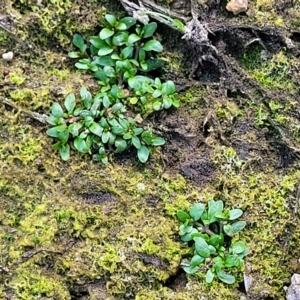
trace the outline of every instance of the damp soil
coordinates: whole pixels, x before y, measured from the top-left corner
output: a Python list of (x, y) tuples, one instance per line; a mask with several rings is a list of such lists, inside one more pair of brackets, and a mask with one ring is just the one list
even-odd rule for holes
[[(163, 24), (159, 24), (157, 36), (165, 48), (161, 56), (166, 66), (157, 74), (164, 80), (171, 80), (175, 82), (181, 103), (181, 108), (152, 113), (143, 122), (166, 140), (166, 145), (153, 151), (149, 161), (145, 164), (138, 163), (134, 149), (113, 157), (107, 166), (93, 162), (88, 155), (73, 153), (69, 162), (62, 162), (51, 146), (53, 142), (45, 133), (48, 127), (36, 119), (34, 113), (48, 115), (53, 102), (63, 102), (66, 93), (78, 91), (83, 84), (95, 92), (99, 86), (90, 75), (75, 71), (74, 62), (66, 56), (72, 48), (71, 37), (77, 32), (88, 36), (100, 30), (99, 21), (106, 11), (124, 13), (122, 6), (114, 1), (88, 1), (83, 6), (82, 1), (49, 3), (16, 0), (6, 2), (3, 12), (14, 33), (8, 33), (0, 28), (0, 52), (14, 51), (14, 60), (0, 63), (0, 200), (0, 299), (99, 299), (241, 299), (246, 296), (250, 299), (283, 299), (292, 274), (299, 272), (299, 252), (300, 232), (298, 207), (300, 191), (299, 178), (300, 130), (299, 101), (300, 61), (299, 57), (300, 29), (295, 18), (300, 7), (298, 2), (275, 1), (274, 7), (267, 1), (250, 2), (248, 12), (235, 16), (225, 10), (226, 1), (205, 1), (192, 5), (170, 0), (170, 10), (192, 20), (192, 9), (208, 32), (207, 38), (200, 46), (198, 40), (182, 39), (182, 34)], [(243, 270), (235, 273), (237, 281), (232, 287), (215, 280), (211, 285), (205, 284), (204, 274), (197, 277), (187, 276), (180, 266), (181, 260), (191, 254), (188, 246), (180, 242), (176, 212), (180, 209), (187, 209), (195, 202), (206, 202), (210, 199), (222, 199), (227, 207), (243, 209), (247, 226), (239, 238), (245, 241), (250, 250)], [(157, 5), (167, 8), (164, 1), (157, 1)], [(29, 44), (20, 44), (16, 37)]]

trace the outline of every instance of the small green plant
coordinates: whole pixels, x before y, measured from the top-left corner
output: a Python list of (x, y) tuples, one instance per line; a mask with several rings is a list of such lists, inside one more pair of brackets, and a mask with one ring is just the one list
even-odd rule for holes
[(149, 146), (162, 146), (165, 142), (163, 138), (154, 136), (151, 131), (138, 127), (134, 119), (129, 117), (125, 117), (126, 107), (119, 101), (124, 97), (124, 93), (118, 86), (114, 85), (111, 90), (105, 93), (100, 92), (93, 98), (90, 92), (84, 87), (81, 88), (80, 93), (81, 99), (78, 107), (73, 92), (67, 96), (64, 102), (65, 111), (59, 103), (54, 103), (52, 107), (51, 115), (47, 120), (48, 123), (55, 126), (47, 130), (48, 135), (59, 140), (56, 144), (53, 145), (53, 149), (59, 150), (62, 160), (68, 160), (70, 155), (70, 147), (82, 153), (88, 153), (93, 154), (94, 159), (103, 163), (108, 163), (107, 152), (121, 153), (133, 145), (137, 150), (138, 159), (143, 163), (147, 161), (149, 156)]
[(163, 66), (163, 60), (154, 57), (154, 54), (163, 50), (161, 43), (157, 40), (152, 38), (157, 28), (157, 24), (153, 22), (143, 25), (137, 24), (135, 19), (131, 17), (125, 17), (119, 21), (112, 15), (107, 14), (105, 18), (107, 22), (107, 27), (103, 28), (97, 36), (89, 36), (87, 44), (80, 35), (75, 34), (73, 38), (73, 44), (80, 50), (68, 53), (71, 58), (82, 58), (74, 65), (79, 69), (91, 71), (101, 86), (101, 92), (108, 91), (115, 84), (127, 90), (128, 94), (126, 101), (133, 105), (138, 105), (140, 111), (149, 113), (154, 110), (167, 109), (173, 106), (179, 107), (178, 95), (176, 92), (174, 83), (170, 80), (162, 84), (159, 78), (154, 79), (144, 75)]
[(54, 103), (52, 107), (51, 116), (47, 119), (48, 123), (54, 126), (47, 131), (48, 135), (59, 140), (52, 148), (59, 151), (63, 160), (68, 160), (70, 156), (70, 148), (75, 149), (80, 152), (93, 154), (94, 159), (104, 163), (108, 162), (107, 153), (120, 153), (132, 146), (136, 148), (138, 159), (143, 163), (147, 161), (150, 153), (149, 148), (153, 146), (162, 146), (165, 142), (163, 138), (155, 136), (150, 129), (145, 129), (136, 125), (135, 118), (141, 115), (145, 117), (152, 112), (173, 107), (179, 107), (178, 95), (176, 91), (175, 84), (171, 81), (161, 82), (160, 78), (151, 78), (148, 73), (163, 66), (163, 61), (155, 57), (155, 52), (161, 52), (163, 48), (160, 42), (152, 37), (158, 25), (154, 22), (144, 25), (137, 24), (135, 19), (131, 17), (126, 17), (118, 21), (113, 15), (106, 14), (105, 18), (107, 22), (107, 26), (101, 30), (97, 36), (89, 36), (87, 43), (81, 35), (75, 34), (73, 38), (73, 43), (79, 50), (68, 54), (70, 58), (80, 58), (75, 65), (78, 69), (91, 71), (99, 84), (99, 93), (94, 96), (83, 86), (80, 91), (80, 100), (76, 101), (74, 93), (67, 95), (64, 104), (65, 109), (58, 103)]
[(224, 205), (223, 201), (210, 200), (208, 203), (208, 209), (206, 209), (205, 204), (201, 203), (194, 204), (188, 213), (181, 210), (176, 213), (180, 221), (184, 222), (180, 227), (180, 235), (182, 241), (191, 244), (194, 256), (190, 259), (183, 259), (181, 264), (186, 273), (191, 274), (195, 274), (199, 272), (206, 272), (206, 282), (211, 283), (216, 275), (222, 281), (228, 284), (235, 283), (235, 277), (229, 273), (230, 269), (235, 268), (239, 271), (243, 266), (244, 258), (249, 252), (244, 242), (238, 240), (233, 242), (231, 238), (241, 231), (246, 225), (246, 221), (234, 221), (244, 214), (241, 209), (224, 209)]

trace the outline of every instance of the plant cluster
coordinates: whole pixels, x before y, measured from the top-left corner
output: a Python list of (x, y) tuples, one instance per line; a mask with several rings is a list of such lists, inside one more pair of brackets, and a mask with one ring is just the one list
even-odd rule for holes
[(193, 256), (190, 260), (184, 258), (181, 264), (186, 273), (191, 274), (195, 274), (202, 271), (206, 272), (206, 282), (211, 283), (216, 275), (222, 281), (228, 284), (235, 283), (235, 278), (233, 274), (227, 273), (233, 268), (240, 270), (243, 266), (244, 258), (249, 252), (244, 242), (238, 240), (232, 241), (232, 237), (241, 231), (246, 225), (246, 221), (234, 221), (244, 214), (241, 209), (224, 209), (224, 205), (223, 201), (209, 200), (207, 210), (204, 203), (198, 203), (192, 206), (188, 213), (182, 210), (177, 212), (177, 216), (180, 221), (184, 222), (180, 227), (180, 232), (181, 240), (190, 244), (193, 251)]
[[(78, 58), (83, 56), (88, 58), (82, 58), (74, 65), (79, 69), (90, 70), (101, 86), (101, 92), (105, 92), (111, 89), (116, 84), (127, 91), (126, 101), (133, 105), (138, 105), (140, 109), (146, 106), (147, 111), (165, 109), (172, 107), (179, 107), (178, 95), (175, 90), (175, 85), (171, 80), (164, 83), (158, 78), (153, 79), (148, 76), (141, 75), (162, 67), (164, 62), (160, 59), (154, 58), (152, 54), (156, 52), (161, 52), (163, 48), (160, 42), (152, 37), (158, 25), (154, 22), (149, 23), (143, 26), (136, 24), (136, 20), (131, 17), (126, 17), (118, 21), (111, 15), (105, 15), (108, 26), (102, 29), (97, 36), (90, 36), (87, 44), (80, 35), (76, 34), (73, 39), (73, 44), (80, 50), (75, 52), (70, 52), (69, 56), (73, 58)], [(130, 29), (135, 25), (133, 30)]]
[(143, 163), (147, 161), (150, 153), (149, 147), (163, 145), (165, 142), (163, 138), (155, 136), (151, 130), (137, 126), (135, 119), (141, 115), (144, 117), (151, 112), (174, 107), (179, 107), (178, 95), (172, 81), (161, 82), (160, 78), (152, 78), (148, 76), (149, 72), (161, 67), (164, 63), (160, 59), (153, 57), (155, 52), (161, 52), (163, 48), (160, 42), (152, 38), (157, 27), (156, 23), (152, 22), (145, 25), (139, 25), (133, 17), (126, 17), (118, 21), (113, 15), (106, 14), (105, 18), (107, 22), (107, 27), (103, 28), (97, 36), (89, 36), (87, 43), (81, 35), (75, 34), (73, 38), (73, 43), (79, 51), (69, 52), (70, 58), (80, 58), (75, 65), (78, 69), (90, 71), (99, 83), (99, 92), (94, 96), (83, 86), (80, 91), (80, 101), (76, 101), (74, 93), (69, 94), (65, 99), (64, 105), (65, 109), (58, 103), (54, 103), (52, 107), (51, 116), (47, 119), (48, 123), (54, 126), (47, 131), (48, 135), (59, 140), (52, 148), (59, 151), (63, 160), (68, 160), (70, 155), (70, 147), (80, 152), (94, 154), (94, 159), (104, 163), (108, 161), (107, 154), (111, 152), (120, 153), (133, 146), (137, 149), (138, 159)]

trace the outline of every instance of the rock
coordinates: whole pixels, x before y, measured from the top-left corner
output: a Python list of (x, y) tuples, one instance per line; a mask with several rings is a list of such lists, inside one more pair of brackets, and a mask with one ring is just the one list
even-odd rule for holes
[(292, 276), (291, 283), (291, 284), (287, 290), (287, 300), (299, 300), (300, 298), (300, 276), (299, 274), (295, 274)]
[(9, 52), (2, 54), (2, 58), (7, 61), (11, 61), (12, 60), (14, 55), (12, 51), (9, 51)]
[(231, 12), (235, 15), (241, 13), (241, 12), (245, 12), (248, 8), (248, 0), (232, 0), (226, 5), (226, 9)]

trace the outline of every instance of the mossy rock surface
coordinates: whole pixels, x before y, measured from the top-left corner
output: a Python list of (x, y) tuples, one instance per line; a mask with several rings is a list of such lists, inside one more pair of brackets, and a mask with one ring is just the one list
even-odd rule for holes
[[(261, 44), (255, 43), (236, 55), (226, 48), (232, 59), (245, 73), (245, 77), (240, 79), (247, 89), (249, 82), (256, 83), (257, 91), (252, 87), (246, 95), (237, 86), (238, 79), (233, 77), (234, 87), (228, 82), (222, 85), (203, 77), (188, 81), (189, 67), (185, 42), (176, 34), (170, 33), (165, 26), (159, 26), (157, 37), (167, 46), (161, 56), (166, 63), (162, 78), (175, 80), (180, 91), (181, 108), (155, 114), (146, 119), (147, 124), (166, 139), (166, 146), (153, 151), (148, 164), (140, 164), (132, 152), (112, 157), (110, 163), (106, 166), (93, 162), (89, 156), (72, 152), (70, 161), (64, 163), (51, 147), (53, 140), (46, 135), (47, 126), (35, 121), (28, 113), (49, 114), (52, 103), (57, 101), (62, 103), (69, 92), (77, 93), (83, 85), (96, 92), (99, 86), (92, 77), (75, 69), (74, 62), (66, 56), (72, 48), (71, 40), (74, 32), (87, 36), (99, 32), (106, 11), (119, 15), (124, 15), (120, 5), (112, 1), (7, 1), (4, 13), (14, 20), (14, 36), (0, 29), (0, 53), (14, 51), (14, 59), (9, 62), (1, 60), (0, 74), (6, 74), (0, 84), (0, 258), (0, 299), (137, 299), (240, 299), (245, 293), (243, 287), (243, 272), (237, 273), (237, 283), (229, 286), (217, 281), (206, 285), (203, 273), (196, 277), (186, 276), (180, 268), (181, 259), (190, 255), (190, 249), (180, 241), (176, 213), (178, 209), (187, 209), (195, 202), (222, 199), (227, 208), (243, 208), (247, 227), (239, 236), (252, 251), (246, 258), (245, 272), (254, 278), (254, 284), (249, 294), (258, 299), (284, 299), (284, 286), (288, 285), (292, 274), (300, 271), (298, 262), (300, 235), (298, 206), (300, 186), (299, 155), (300, 128), (299, 107), (299, 59), (294, 48), (287, 49), (277, 42), (278, 49), (269, 52), (266, 60)], [(248, 12), (233, 18), (222, 6), (216, 10), (218, 19), (233, 24), (265, 25), (285, 31), (295, 45), (299, 44), (298, 3), (288, 5), (262, 1), (250, 2)], [(27, 43), (21, 45), (15, 36)]]

